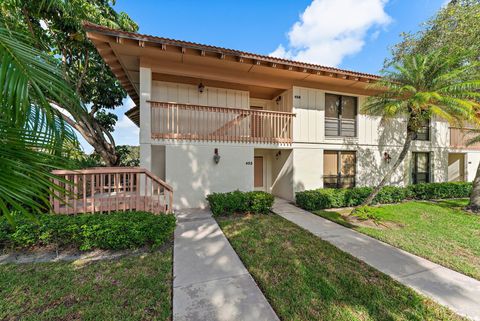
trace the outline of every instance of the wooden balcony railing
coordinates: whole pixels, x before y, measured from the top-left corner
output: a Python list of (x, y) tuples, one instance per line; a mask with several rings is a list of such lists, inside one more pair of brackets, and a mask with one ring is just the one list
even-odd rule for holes
[(467, 145), (468, 141), (477, 135), (476, 133), (472, 133), (467, 129), (457, 128), (451, 127), (450, 130), (450, 147), (453, 148), (459, 149), (476, 150), (480, 150), (480, 143), (476, 143), (471, 145)]
[(142, 168), (113, 167), (111, 168), (95, 168), (80, 170), (56, 170), (52, 172), (59, 178), (53, 181), (64, 191), (60, 192), (56, 191), (54, 196), (50, 199), (54, 213), (67, 214), (124, 211), (132, 210), (153, 212), (157, 214), (171, 212), (172, 208), (173, 194), (172, 188), (152, 173)]
[(151, 105), (151, 121), (152, 139), (176, 139), (197, 141), (213, 141), (232, 142), (278, 144), (292, 144), (292, 122), (295, 115), (291, 113), (259, 110), (219, 107), (215, 107), (148, 101)]

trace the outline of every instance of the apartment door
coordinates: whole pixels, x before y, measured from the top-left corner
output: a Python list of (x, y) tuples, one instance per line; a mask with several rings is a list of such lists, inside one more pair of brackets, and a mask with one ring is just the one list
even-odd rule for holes
[(255, 156), (254, 159), (254, 188), (260, 188), (264, 187), (264, 175), (263, 168), (264, 166), (263, 161), (263, 157), (261, 156)]

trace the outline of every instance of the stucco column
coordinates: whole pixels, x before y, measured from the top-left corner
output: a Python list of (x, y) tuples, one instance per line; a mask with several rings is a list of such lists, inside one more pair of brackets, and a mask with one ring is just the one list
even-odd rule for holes
[(151, 99), (152, 77), (151, 69), (144, 67), (140, 67), (140, 140), (140, 166), (148, 170), (151, 170), (151, 162), (152, 164), (151, 155), (151, 114), (150, 105), (147, 101)]

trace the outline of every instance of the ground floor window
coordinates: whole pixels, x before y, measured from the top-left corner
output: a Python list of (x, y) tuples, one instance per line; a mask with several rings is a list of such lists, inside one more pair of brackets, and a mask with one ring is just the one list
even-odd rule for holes
[(324, 151), (324, 169), (323, 173), (324, 183), (324, 188), (350, 188), (355, 186), (356, 166), (356, 152), (350, 151)]
[(412, 162), (411, 166), (412, 174), (412, 184), (428, 183), (430, 180), (430, 153), (426, 152), (412, 152)]

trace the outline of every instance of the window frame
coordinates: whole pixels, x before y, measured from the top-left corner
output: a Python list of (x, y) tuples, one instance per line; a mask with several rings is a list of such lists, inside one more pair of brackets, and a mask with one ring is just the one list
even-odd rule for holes
[[(327, 96), (334, 96), (338, 98), (339, 102), (339, 109), (337, 106), (337, 117), (328, 117), (337, 119), (337, 131), (336, 135), (327, 134), (327, 130), (325, 125), (325, 137), (357, 137), (357, 127), (358, 105), (358, 100), (359, 100), (357, 96), (353, 96), (345, 95), (330, 93), (325, 93), (325, 111), (326, 107)], [(352, 136), (348, 135), (344, 135), (342, 126), (343, 122), (342, 123), (343, 117), (342, 118), (343, 110), (343, 98), (353, 98), (354, 100), (354, 127)], [(326, 115), (323, 122), (326, 123)]]
[[(323, 150), (324, 157), (323, 155), (323, 160), (325, 163), (325, 153), (330, 154), (336, 154), (337, 160), (337, 175), (327, 175), (323, 174), (323, 188), (353, 188), (356, 186), (357, 164), (357, 152), (352, 150)], [(342, 153), (354, 154), (354, 175), (342, 175)], [(330, 186), (326, 187), (325, 179), (333, 179), (337, 182), (333, 185), (335, 186)], [(343, 179), (352, 179), (352, 184), (348, 187), (343, 187)], [(322, 171), (325, 173), (325, 166)], [(331, 185), (333, 184), (327, 183)]]
[[(412, 165), (413, 165), (411, 169), (411, 183), (414, 184), (429, 183), (431, 180), (431, 152), (412, 152)], [(427, 156), (427, 172), (418, 173), (418, 155), (420, 154), (426, 154)], [(426, 181), (424, 182), (418, 182), (418, 178), (419, 174), (426, 174)]]
[(430, 135), (431, 129), (430, 131), (431, 124), (431, 120), (429, 119), (426, 124), (421, 127), (421, 129), (426, 129), (425, 131), (426, 133), (421, 132), (422, 135), (426, 135), (419, 138), (419, 132), (416, 133), (414, 140), (419, 141), (430, 141)]

